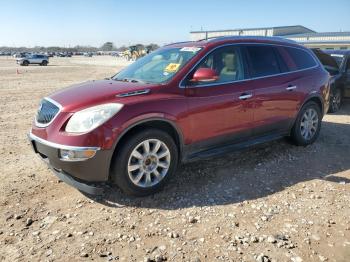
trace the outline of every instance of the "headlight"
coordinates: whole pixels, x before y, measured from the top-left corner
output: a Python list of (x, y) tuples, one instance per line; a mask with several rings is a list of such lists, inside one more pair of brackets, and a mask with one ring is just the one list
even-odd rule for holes
[(65, 127), (66, 132), (73, 133), (85, 133), (90, 131), (96, 128), (106, 122), (118, 112), (123, 108), (123, 104), (115, 103), (110, 103), (108, 104), (104, 104), (88, 108), (78, 112), (74, 113), (68, 122), (66, 128)]

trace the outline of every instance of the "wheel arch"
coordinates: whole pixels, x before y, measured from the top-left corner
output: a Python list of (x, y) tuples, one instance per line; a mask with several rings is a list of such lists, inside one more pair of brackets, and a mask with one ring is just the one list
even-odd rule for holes
[(315, 102), (319, 106), (321, 110), (321, 114), (324, 115), (324, 107), (323, 100), (320, 94), (315, 93), (310, 95), (309, 95), (304, 101), (299, 108), (297, 114), (295, 116), (291, 126), (291, 130), (292, 130), (299, 115), (301, 110), (304, 106), (306, 104), (311, 101)]
[(122, 145), (129, 137), (146, 128), (156, 128), (167, 132), (173, 139), (178, 148), (178, 155), (180, 162), (183, 152), (183, 147), (184, 143), (182, 131), (180, 129), (177, 124), (170, 120), (163, 118), (157, 117), (153, 117), (138, 121), (132, 124), (125, 129), (118, 137), (112, 148), (113, 153), (110, 161), (109, 168), (110, 172), (112, 165), (118, 153), (118, 151)]
[(325, 114), (324, 110), (324, 106), (323, 97), (322, 99), (321, 95), (317, 94), (313, 94), (309, 96), (308, 96), (300, 107), (298, 113), (298, 115), (301, 109), (302, 109), (304, 105), (311, 101), (315, 102), (320, 108), (320, 109), (323, 116)]

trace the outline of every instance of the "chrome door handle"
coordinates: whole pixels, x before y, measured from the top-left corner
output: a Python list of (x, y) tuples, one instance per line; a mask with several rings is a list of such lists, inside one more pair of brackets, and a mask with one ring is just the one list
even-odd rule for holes
[(243, 94), (240, 96), (239, 97), (240, 100), (245, 100), (250, 98), (254, 95), (250, 94)]
[(288, 86), (286, 89), (286, 90), (291, 91), (296, 89), (298, 87), (294, 85), (295, 86)]

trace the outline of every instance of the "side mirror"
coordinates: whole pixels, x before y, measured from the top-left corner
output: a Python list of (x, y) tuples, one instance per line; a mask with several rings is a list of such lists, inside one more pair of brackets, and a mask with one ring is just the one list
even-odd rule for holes
[(195, 72), (192, 79), (189, 81), (194, 82), (211, 82), (215, 81), (219, 79), (219, 77), (215, 70), (214, 70), (210, 68), (200, 68), (195, 71)]

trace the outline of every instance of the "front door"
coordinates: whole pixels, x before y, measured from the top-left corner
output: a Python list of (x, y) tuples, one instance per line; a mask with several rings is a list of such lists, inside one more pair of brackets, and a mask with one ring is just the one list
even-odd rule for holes
[[(217, 48), (205, 57), (188, 76), (185, 80), (186, 92), (189, 110), (187, 121), (191, 131), (191, 142), (195, 150), (202, 150), (221, 145), (233, 142), (238, 142), (252, 136), (251, 123), (253, 118), (251, 99), (253, 95), (249, 85), (244, 81), (245, 75), (241, 53), (239, 47), (233, 45)], [(194, 83), (190, 81), (195, 71), (199, 68), (212, 68), (217, 72), (219, 79), (213, 82), (200, 82)]]

